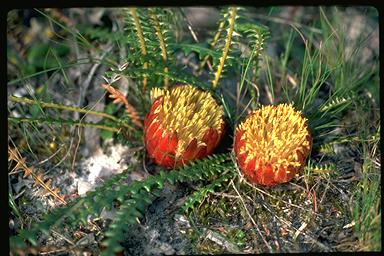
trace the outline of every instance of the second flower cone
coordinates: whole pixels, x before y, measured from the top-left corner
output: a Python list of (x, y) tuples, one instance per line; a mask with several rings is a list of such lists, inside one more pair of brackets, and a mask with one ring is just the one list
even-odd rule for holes
[(265, 106), (260, 109), (254, 111), (238, 126), (235, 132), (234, 150), (240, 170), (249, 181), (256, 184), (271, 186), (290, 181), (299, 171), (303, 169), (306, 159), (310, 152), (312, 144), (312, 139), (304, 117), (290, 105), (285, 104), (281, 104), (276, 106)]

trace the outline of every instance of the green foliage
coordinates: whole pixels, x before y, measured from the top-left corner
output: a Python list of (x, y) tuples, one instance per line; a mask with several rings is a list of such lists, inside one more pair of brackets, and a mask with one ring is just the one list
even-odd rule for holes
[(145, 190), (133, 195), (131, 199), (124, 201), (117, 213), (113, 221), (109, 226), (109, 230), (104, 233), (107, 239), (103, 241), (102, 246), (103, 244), (106, 248), (101, 255), (110, 255), (123, 249), (123, 248), (119, 243), (122, 239), (124, 231), (128, 229), (129, 225), (135, 223), (136, 219), (142, 217), (146, 207), (154, 200), (155, 196), (151, 194), (148, 191)]
[(381, 221), (380, 190), (381, 186), (380, 179), (380, 171), (379, 167), (373, 163), (372, 156), (369, 155), (367, 143), (363, 141), (364, 144), (363, 149), (364, 150), (363, 155), (362, 178), (357, 185), (352, 198), (351, 213), (353, 217), (354, 224), (353, 228), (364, 250), (375, 251), (381, 251), (382, 247), (381, 238), (382, 234), (380, 229), (381, 225)]
[(170, 44), (170, 46), (175, 48), (175, 50), (182, 51), (186, 56), (190, 54), (191, 53), (196, 53), (200, 61), (201, 60), (207, 56), (213, 59), (214, 61), (212, 62), (217, 63), (220, 57), (220, 53), (212, 49), (210, 49), (208, 44), (206, 43), (178, 43), (176, 44)]
[[(143, 9), (145, 8), (130, 8), (125, 11), (125, 22), (128, 33), (128, 40), (127, 44), (129, 48), (128, 60), (130, 65), (128, 72), (132, 72), (131, 68), (137, 68), (140, 73), (141, 70), (148, 71), (153, 75), (140, 74), (143, 76), (142, 85), (145, 89), (148, 84), (150, 90), (155, 85), (160, 86), (162, 82), (160, 78), (155, 71), (163, 72), (164, 68), (173, 65), (173, 55), (174, 49), (169, 44), (173, 42), (173, 39), (170, 32), (171, 29), (165, 21), (170, 19), (172, 12), (157, 8)], [(163, 66), (162, 67), (158, 66), (160, 62)]]
[(326, 178), (327, 180), (327, 178), (336, 176), (337, 170), (336, 165), (333, 163), (328, 163), (324, 164), (320, 163), (317, 163), (313, 161), (309, 160), (308, 163), (305, 168), (304, 172), (307, 177), (313, 179), (314, 176), (316, 175), (320, 175)]
[(352, 213), (355, 221), (355, 232), (359, 235), (359, 239), (364, 245), (368, 247), (367, 249), (377, 251), (381, 251), (381, 232), (379, 228), (381, 226), (381, 222), (380, 201), (378, 200), (380, 192), (380, 183), (376, 181), (371, 182), (366, 175), (360, 183), (359, 187), (355, 194)]
[(12, 195), (9, 192), (8, 197), (8, 203), (11, 209), (13, 214), (20, 219), (22, 219), (22, 217), (16, 203), (15, 202)]
[(352, 193), (350, 204), (350, 210), (353, 220), (353, 229), (355, 234), (358, 239), (361, 249), (367, 251), (382, 251), (382, 246), (381, 239), (382, 235), (381, 228), (381, 174), (382, 176), (380, 159), (381, 153), (380, 146), (380, 133), (381, 127), (379, 123), (368, 124), (366, 120), (373, 114), (366, 102), (359, 100), (353, 106), (356, 113), (359, 130), (354, 140), (347, 142), (351, 146), (359, 145), (361, 166), (360, 176), (356, 185)]
[(35, 246), (37, 243), (36, 238), (38, 233), (41, 232), (47, 235), (51, 227), (65, 221), (67, 225), (74, 226), (80, 222), (87, 223), (88, 218), (98, 216), (101, 212), (103, 208), (112, 209), (116, 201), (121, 205), (117, 210), (116, 217), (108, 230), (105, 234), (107, 238), (104, 243), (107, 247), (103, 254), (108, 255), (120, 248), (118, 244), (122, 237), (122, 233), (129, 228), (129, 224), (134, 223), (136, 218), (140, 218), (145, 213), (145, 209), (159, 194), (166, 183), (185, 182), (189, 182), (203, 180), (222, 173), (233, 166), (224, 163), (230, 161), (229, 154), (217, 154), (219, 155), (210, 156), (202, 160), (197, 160), (179, 170), (173, 170), (168, 172), (162, 171), (156, 176), (151, 176), (142, 181), (135, 181), (130, 184), (124, 184), (129, 169), (120, 174), (116, 175), (108, 180), (94, 191), (87, 193), (86, 197), (77, 200), (61, 208), (57, 208), (45, 216), (42, 221), (33, 225), (30, 230), (22, 230), (19, 235), (10, 238), (11, 247), (16, 248), (24, 247), (20, 238), (27, 240)]
[(221, 177), (216, 178), (207, 185), (201, 188), (197, 191), (190, 195), (182, 207), (183, 211), (186, 212), (195, 208), (196, 204), (201, 203), (201, 202), (208, 194), (213, 192), (218, 188), (222, 187), (224, 183), (234, 177), (234, 171), (233, 164), (229, 163), (228, 166), (229, 168), (232, 167), (231, 171), (225, 174), (222, 174)]
[[(176, 82), (189, 83), (207, 89), (212, 87), (199, 79), (178, 67), (174, 63), (173, 57), (178, 52), (182, 52), (186, 55), (194, 52), (200, 60), (210, 58), (213, 62), (213, 66), (215, 69), (210, 75), (213, 81), (216, 80), (214, 88), (222, 76), (237, 64), (241, 66), (242, 60), (245, 57), (240, 50), (240, 44), (246, 43), (250, 49), (254, 49), (257, 53), (253, 55), (252, 64), (256, 63), (260, 55), (265, 40), (269, 35), (266, 27), (259, 26), (252, 23), (245, 17), (243, 8), (224, 8), (221, 12), (222, 18), (219, 22), (219, 27), (217, 32), (217, 36), (209, 45), (205, 43), (193, 43), (177, 42), (170, 32), (172, 28), (172, 23), (163, 22), (177, 15), (174, 10), (154, 8), (150, 10), (138, 8), (134, 19), (130, 10), (125, 12), (125, 17), (126, 28), (129, 33), (126, 37), (126, 43), (129, 47), (130, 53), (128, 56), (129, 67), (120, 73), (116, 70), (109, 74), (110, 78), (113, 74), (123, 75), (132, 78), (141, 83), (140, 78), (148, 78), (148, 89), (154, 86), (161, 87), (163, 84), (161, 79), (168, 78), (171, 82)], [(167, 55), (166, 61), (162, 54), (162, 44), (156, 36), (156, 27), (150, 12), (155, 12), (161, 26), (160, 28), (164, 39), (164, 45)], [(106, 37), (105, 31), (99, 31), (96, 35)], [(246, 40), (240, 41), (241, 33)], [(164, 72), (165, 68), (169, 68), (168, 72)], [(231, 11), (233, 11), (233, 18), (231, 19)], [(145, 68), (145, 63), (149, 63)]]
[(68, 55), (69, 50), (68, 46), (64, 45), (60, 45), (54, 48), (50, 48), (49, 44), (42, 44), (35, 47), (28, 53), (27, 59), (29, 64), (37, 68), (38, 69), (45, 69), (54, 67), (57, 65), (58, 59), (64, 57), (67, 53)]
[(213, 89), (218, 85), (218, 81), (229, 65), (234, 57), (230, 54), (232, 49), (231, 45), (235, 44), (235, 38), (240, 35), (235, 31), (236, 20), (239, 16), (237, 14), (239, 8), (235, 7), (229, 7), (227, 13), (224, 14), (223, 17), (228, 25), (227, 26), (226, 32), (222, 38), (220, 36), (217, 45), (222, 46), (222, 53), (220, 59), (219, 57), (219, 62), (213, 62), (214, 66), (216, 67), (216, 71), (213, 75), (212, 83)]
[[(304, 45), (303, 57), (299, 65), (294, 71), (300, 74), (297, 85), (288, 84), (286, 77), (281, 83), (283, 93), (280, 97), (280, 102), (293, 102), (296, 108), (301, 111), (308, 120), (308, 125), (314, 139), (314, 147), (336, 140), (338, 136), (330, 136), (329, 133), (337, 127), (342, 114), (349, 110), (352, 103), (358, 99), (361, 86), (372, 73), (372, 69), (364, 68), (363, 72), (356, 77), (359, 72), (352, 72), (352, 66), (357, 70), (356, 64), (357, 58), (350, 57), (346, 58), (345, 33), (341, 27), (333, 27), (321, 7), (320, 10), (321, 35), (311, 32), (305, 35), (297, 29), (291, 30), (287, 37), (283, 53), (280, 58), (279, 66), (283, 77), (292, 72), (293, 68), (288, 69), (287, 66), (292, 55), (297, 54), (291, 45), (299, 39)], [(264, 56), (267, 67), (265, 74), (268, 86), (270, 89), (273, 103), (277, 103), (274, 81), (268, 57)], [(356, 45), (355, 52), (359, 51), (361, 45)], [(321, 95), (320, 92), (326, 92), (328, 95)], [(346, 81), (346, 77), (351, 77), (351, 80)], [(338, 12), (334, 12), (335, 18)]]

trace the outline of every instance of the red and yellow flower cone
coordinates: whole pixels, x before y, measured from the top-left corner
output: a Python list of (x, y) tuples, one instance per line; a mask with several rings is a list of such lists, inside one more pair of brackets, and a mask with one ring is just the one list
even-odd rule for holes
[(219, 143), (223, 135), (224, 129), (223, 108), (217, 104), (213, 97), (208, 93), (189, 85), (178, 85), (166, 90), (158, 89), (151, 90), (151, 98), (153, 102), (149, 112), (146, 116), (144, 122), (144, 135), (145, 145), (148, 153), (155, 163), (166, 168), (174, 168), (185, 165), (190, 161), (196, 159), (200, 159), (212, 153)]
[(312, 144), (312, 139), (307, 125), (307, 121), (299, 112), (294, 109), (292, 105), (281, 104), (276, 106), (265, 106), (260, 109), (253, 111), (237, 128), (235, 132), (234, 150), (240, 170), (249, 181), (256, 184), (271, 186), (290, 181), (293, 177), (303, 169), (306, 159), (310, 152)]

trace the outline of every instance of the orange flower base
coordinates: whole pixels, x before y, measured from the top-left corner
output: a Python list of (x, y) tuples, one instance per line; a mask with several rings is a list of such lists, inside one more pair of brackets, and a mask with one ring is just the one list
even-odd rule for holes
[(178, 85), (167, 90), (155, 89), (151, 92), (151, 97), (153, 102), (149, 112), (146, 116), (144, 122), (144, 135), (145, 145), (148, 153), (155, 163), (166, 168), (176, 168), (185, 165), (191, 160), (200, 159), (213, 153), (220, 141), (223, 135), (224, 129), (223, 109), (216, 102), (209, 93), (188, 85)]
[(303, 169), (307, 158), (311, 150), (312, 142), (312, 138), (306, 123), (307, 121), (298, 111), (294, 110), (293, 105), (281, 104), (276, 106), (265, 106), (260, 109), (254, 111), (238, 126), (235, 132), (234, 146), (234, 150), (239, 168), (250, 182), (267, 186), (272, 186), (289, 181)]

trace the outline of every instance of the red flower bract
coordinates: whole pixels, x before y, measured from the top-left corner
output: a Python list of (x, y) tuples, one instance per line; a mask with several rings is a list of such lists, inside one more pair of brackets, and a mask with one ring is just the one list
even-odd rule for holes
[(147, 151), (149, 155), (156, 164), (168, 168), (175, 168), (186, 164), (190, 161), (196, 159), (200, 159), (212, 153), (219, 143), (222, 137), (224, 130), (223, 110), (209, 93), (188, 85), (178, 85), (167, 90), (155, 89), (151, 91), (151, 97), (153, 102), (149, 112), (146, 116), (144, 122), (144, 138)]
[(281, 104), (276, 106), (265, 106), (260, 109), (254, 111), (238, 126), (235, 132), (234, 150), (240, 170), (249, 181), (256, 184), (271, 186), (290, 181), (293, 177), (303, 169), (306, 159), (310, 152), (312, 144), (312, 139), (304, 117), (290, 105), (285, 104)]

